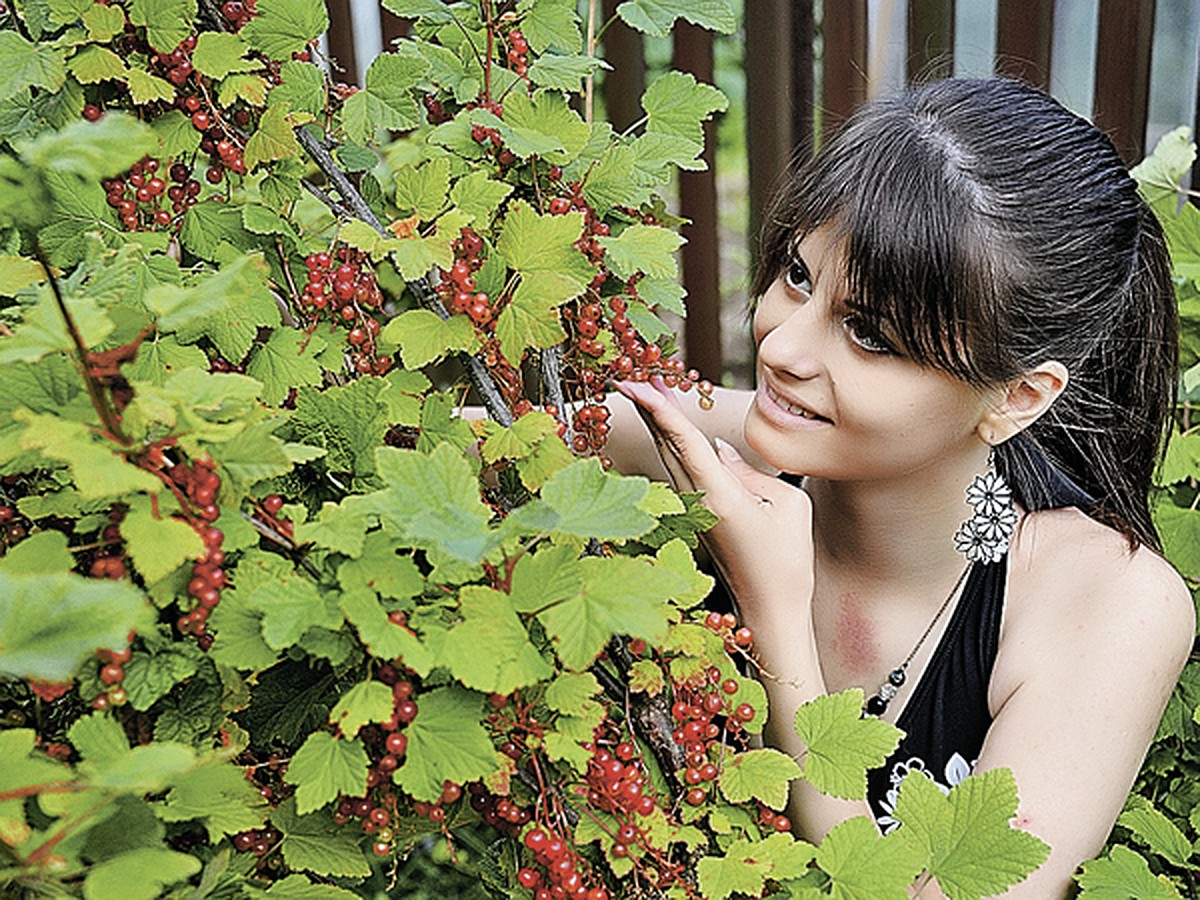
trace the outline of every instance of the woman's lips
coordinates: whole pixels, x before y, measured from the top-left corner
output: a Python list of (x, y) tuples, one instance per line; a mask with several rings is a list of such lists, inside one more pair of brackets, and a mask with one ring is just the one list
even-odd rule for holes
[(786, 398), (765, 384), (761, 384), (756, 394), (756, 402), (761, 412), (773, 420), (792, 425), (803, 423), (814, 425), (832, 424), (831, 420), (807, 407)]

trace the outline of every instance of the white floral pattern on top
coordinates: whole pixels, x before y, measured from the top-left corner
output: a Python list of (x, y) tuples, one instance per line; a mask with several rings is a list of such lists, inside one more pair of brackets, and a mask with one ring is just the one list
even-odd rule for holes
[(889, 777), (892, 784), (879, 804), (885, 812), (876, 819), (883, 833), (887, 834), (896, 829), (901, 823), (893, 817), (901, 784), (911, 772), (922, 772), (928, 776), (943, 794), (948, 794), (951, 788), (961, 783), (973, 770), (977, 761), (967, 762), (960, 753), (956, 752), (951, 755), (944, 768), (942, 782), (927, 768), (925, 762), (919, 757), (911, 757), (907, 760), (895, 763)]

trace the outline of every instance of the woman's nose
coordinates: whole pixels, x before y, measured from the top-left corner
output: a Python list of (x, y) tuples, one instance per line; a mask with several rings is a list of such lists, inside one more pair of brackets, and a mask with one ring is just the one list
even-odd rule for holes
[[(759, 335), (758, 355), (761, 361), (777, 373), (805, 380), (818, 376), (823, 369), (826, 335), (818, 308), (819, 304), (813, 297), (806, 302), (792, 305), (787, 309), (764, 320)], [(760, 307), (759, 313), (769, 312)]]

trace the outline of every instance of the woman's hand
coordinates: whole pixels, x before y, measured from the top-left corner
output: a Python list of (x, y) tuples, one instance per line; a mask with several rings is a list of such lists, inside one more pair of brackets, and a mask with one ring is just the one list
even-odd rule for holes
[(687, 417), (672, 391), (656, 378), (647, 383), (619, 382), (616, 389), (634, 401), (651, 434), (663, 463), (677, 489), (703, 491), (705, 504), (720, 518), (718, 524), (701, 536), (744, 613), (749, 612), (755, 620), (772, 598), (808, 603), (813, 583), (811, 503), (807, 493), (749, 465), (732, 446), (718, 438), (716, 451), (702, 432)]

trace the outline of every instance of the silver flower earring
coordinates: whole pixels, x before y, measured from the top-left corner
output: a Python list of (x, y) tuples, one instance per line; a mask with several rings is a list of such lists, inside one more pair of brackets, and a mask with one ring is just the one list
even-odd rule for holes
[(974, 514), (964, 522), (954, 537), (956, 549), (965, 555), (969, 562), (999, 562), (1007, 551), (1018, 517), (1012, 498), (1012, 491), (1003, 477), (995, 468), (994, 449), (989, 454), (987, 470), (975, 478), (966, 490), (966, 498)]

